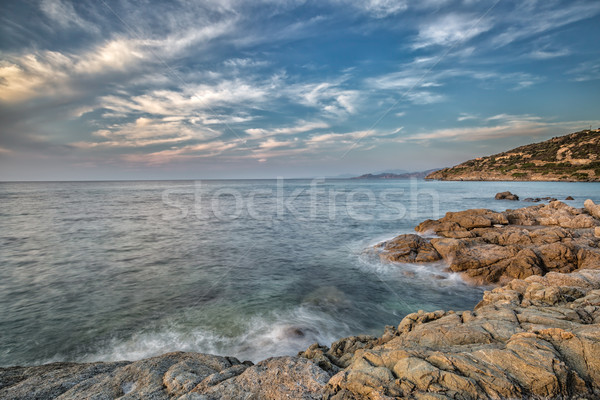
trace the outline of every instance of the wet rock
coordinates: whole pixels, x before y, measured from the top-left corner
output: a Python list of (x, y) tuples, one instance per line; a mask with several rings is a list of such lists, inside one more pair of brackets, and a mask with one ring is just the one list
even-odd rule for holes
[(383, 260), (408, 263), (417, 262), (430, 262), (439, 260), (442, 258), (428, 240), (418, 235), (412, 234), (401, 235), (389, 241), (384, 242), (377, 246), (382, 249), (380, 256)]
[(407, 315), (399, 325), (398, 333), (390, 340), (381, 345), (356, 351), (347, 367), (331, 378), (325, 391), (325, 399), (456, 398), (467, 399), (490, 398), (581, 398), (597, 397), (600, 393), (600, 359), (594, 355), (600, 352), (600, 270), (582, 270), (571, 274), (549, 273), (545, 277), (533, 276), (523, 280), (514, 280), (509, 285), (487, 292), (475, 311), (453, 312), (418, 313)]
[(504, 191), (506, 192), (501, 192), (496, 194), (495, 197), (496, 200), (510, 200), (515, 201), (519, 200), (519, 197), (517, 195), (513, 194), (509, 191)]
[(565, 199), (565, 200), (570, 201), (574, 200), (575, 199), (571, 196), (567, 196)]
[(433, 238), (425, 238), (414, 235), (403, 235), (379, 245), (385, 250), (381, 252), (382, 260), (420, 263), (442, 259), (447, 265), (448, 270), (461, 273), (467, 279), (475, 283), (506, 283), (515, 278), (523, 279), (533, 275), (544, 275), (549, 271), (568, 272), (583, 268), (600, 268), (600, 242), (596, 233), (600, 221), (591, 215), (597, 206), (588, 200), (586, 210), (572, 207), (559, 201), (552, 201), (548, 204), (532, 206), (500, 213), (484, 209), (478, 209), (447, 213), (444, 217), (438, 220), (425, 220), (414, 229), (418, 232), (438, 235)]

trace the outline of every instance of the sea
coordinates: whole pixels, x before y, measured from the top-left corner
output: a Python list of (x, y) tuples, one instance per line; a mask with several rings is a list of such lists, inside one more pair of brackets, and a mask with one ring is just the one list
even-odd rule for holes
[(600, 183), (494, 182), (446, 182), (415, 180), (341, 180), (319, 179), (294, 180), (280, 179), (266, 180), (124, 181), (104, 182), (0, 182), (0, 366), (29, 365), (60, 361), (86, 362), (140, 359), (172, 351), (190, 351), (232, 356), (256, 362), (272, 356), (293, 355), (316, 342), (327, 346), (340, 338), (360, 334), (381, 335), (386, 325), (397, 325), (406, 314), (419, 311), (471, 309), (488, 288), (469, 285), (457, 275), (446, 271), (443, 262), (424, 265), (383, 263), (371, 249), (377, 243), (411, 231), (421, 220), (442, 218), (446, 212), (485, 207), (496, 211), (533, 205), (522, 201), (493, 200), (495, 193), (508, 190), (522, 197), (575, 198), (567, 203), (580, 208), (588, 197), (600, 203)]

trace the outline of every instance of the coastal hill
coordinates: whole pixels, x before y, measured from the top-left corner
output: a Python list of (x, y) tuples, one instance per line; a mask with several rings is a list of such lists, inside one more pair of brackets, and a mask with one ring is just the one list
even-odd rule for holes
[(558, 137), (542, 142), (522, 146), (502, 153), (470, 160), (450, 168), (446, 168), (429, 174), (425, 179), (446, 180), (491, 181), (600, 181), (600, 129), (594, 130), (585, 130)]

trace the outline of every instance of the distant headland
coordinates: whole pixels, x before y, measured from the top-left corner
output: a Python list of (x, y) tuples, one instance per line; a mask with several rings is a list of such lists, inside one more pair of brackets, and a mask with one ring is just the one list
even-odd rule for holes
[(424, 179), (459, 181), (573, 181), (600, 182), (600, 129), (585, 130), (553, 138), (546, 141), (523, 146), (494, 155), (472, 159), (450, 168), (445, 168), (428, 174)]
[(360, 176), (349, 178), (352, 179), (409, 179), (413, 178), (422, 179), (440, 169), (430, 169), (425, 171), (421, 171), (400, 173), (386, 172), (374, 174), (372, 173), (364, 174)]

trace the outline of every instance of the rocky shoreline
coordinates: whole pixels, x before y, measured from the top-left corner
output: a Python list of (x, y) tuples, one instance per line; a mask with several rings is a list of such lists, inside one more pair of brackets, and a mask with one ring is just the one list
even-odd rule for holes
[(415, 228), (419, 234), (402, 235), (370, 249), (386, 261), (420, 263), (445, 261), (450, 269), (477, 283), (505, 284), (487, 292), (474, 310), (419, 312), (408, 315), (396, 326), (387, 326), (381, 338), (363, 335), (341, 339), (328, 347), (315, 344), (297, 356), (276, 357), (254, 364), (234, 358), (195, 353), (171, 353), (134, 362), (58, 363), (29, 367), (0, 368), (0, 399), (176, 399), (185, 400), (240, 399), (384, 399), (403, 398), (426, 399), (527, 398), (600, 398), (600, 207), (589, 200), (581, 210), (557, 201), (551, 203), (498, 213), (488, 210), (470, 210), (448, 214), (442, 219), (425, 221)]
[(439, 170), (427, 175), (425, 179), (456, 181), (545, 181), (596, 182), (600, 181), (600, 129), (593, 130), (589, 129), (550, 139), (546, 141), (523, 146), (494, 155), (475, 158), (452, 167)]

